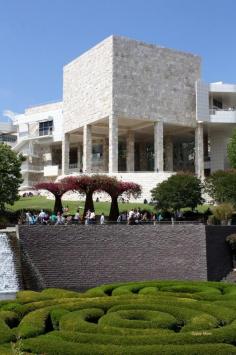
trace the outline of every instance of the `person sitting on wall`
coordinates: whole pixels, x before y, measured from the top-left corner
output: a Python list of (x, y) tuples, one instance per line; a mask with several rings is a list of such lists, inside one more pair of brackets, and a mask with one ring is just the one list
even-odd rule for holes
[(90, 209), (88, 209), (85, 215), (85, 223), (87, 226), (90, 222), (90, 217), (91, 213)]
[(46, 225), (47, 223), (48, 225), (49, 219), (50, 218), (48, 213), (46, 212), (45, 211), (45, 215), (42, 221), (42, 223)]
[(79, 224), (77, 223), (79, 223), (81, 219), (80, 216), (80, 212), (79, 208), (78, 208), (75, 214), (73, 220), (74, 218), (75, 223)]
[(70, 215), (69, 214), (66, 218), (66, 222), (67, 226), (68, 224), (72, 224), (72, 216)]
[(52, 212), (52, 213), (49, 220), (50, 220), (51, 223), (54, 224), (57, 222), (57, 217), (55, 213), (56, 212)]
[(91, 224), (95, 224), (96, 220), (95, 212), (93, 211), (92, 210), (89, 218), (89, 223)]
[(62, 215), (59, 211), (57, 214), (57, 218), (56, 225), (64, 225), (65, 219), (63, 215), (63, 213)]
[(134, 219), (135, 213), (133, 209), (132, 208), (129, 212), (128, 217), (128, 224), (134, 224)]
[(43, 209), (41, 209), (41, 212), (40, 212), (38, 217), (39, 223), (43, 223), (43, 220), (46, 214), (45, 213)]

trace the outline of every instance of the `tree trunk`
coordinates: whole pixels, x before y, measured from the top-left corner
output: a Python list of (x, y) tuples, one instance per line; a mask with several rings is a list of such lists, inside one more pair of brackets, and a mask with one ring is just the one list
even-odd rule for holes
[(93, 192), (90, 192), (86, 194), (85, 206), (84, 207), (83, 220), (85, 216), (87, 211), (90, 210), (90, 211), (94, 210), (94, 205), (92, 195), (93, 197)]
[(119, 214), (118, 200), (118, 196), (114, 197), (112, 197), (110, 209), (109, 218), (110, 221), (117, 221)]
[(56, 213), (60, 212), (61, 214), (63, 211), (63, 207), (62, 205), (61, 196), (55, 196), (54, 211)]

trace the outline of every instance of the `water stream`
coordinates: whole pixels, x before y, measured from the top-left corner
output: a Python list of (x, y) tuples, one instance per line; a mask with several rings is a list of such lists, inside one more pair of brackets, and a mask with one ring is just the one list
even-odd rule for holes
[(14, 261), (14, 256), (11, 248), (10, 241), (8, 237), (5, 233), (0, 233), (0, 299), (10, 298), (14, 297), (14, 294), (19, 290), (19, 286), (17, 278), (15, 266)]

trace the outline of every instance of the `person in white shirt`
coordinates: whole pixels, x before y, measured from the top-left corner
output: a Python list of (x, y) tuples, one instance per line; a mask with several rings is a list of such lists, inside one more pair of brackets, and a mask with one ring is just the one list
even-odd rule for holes
[(96, 219), (95, 216), (96, 218), (95, 213), (96, 212), (92, 211), (91, 212), (89, 219), (91, 224), (94, 224)]
[(131, 224), (134, 218), (134, 213), (133, 209), (131, 209), (128, 214), (128, 224)]
[(42, 209), (38, 216), (38, 219), (40, 223), (43, 223), (44, 217), (45, 219), (46, 214), (43, 209)]
[(57, 214), (57, 218), (56, 225), (63, 225), (65, 221), (65, 219), (63, 215), (59, 212)]

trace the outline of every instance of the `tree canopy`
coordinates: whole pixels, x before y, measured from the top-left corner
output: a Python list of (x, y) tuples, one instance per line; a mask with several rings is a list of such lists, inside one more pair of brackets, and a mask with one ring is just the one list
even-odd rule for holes
[(23, 181), (21, 173), (21, 164), (24, 159), (22, 155), (19, 155), (11, 149), (11, 147), (5, 144), (0, 144), (0, 210), (5, 210), (5, 203), (13, 205), (15, 201), (19, 199), (18, 190), (20, 185)]
[(178, 211), (182, 208), (191, 207), (189, 208), (193, 209), (204, 202), (203, 198), (201, 197), (202, 187), (201, 181), (196, 177), (192, 175), (182, 173), (180, 174), (172, 175), (169, 179), (164, 181), (156, 186), (151, 192), (152, 193), (152, 197), (158, 209)]
[(88, 209), (94, 210), (93, 199), (93, 192), (105, 192), (110, 195), (111, 199), (111, 205), (109, 217), (110, 220), (115, 221), (117, 220), (119, 214), (118, 201), (118, 197), (125, 193), (127, 197), (133, 196), (135, 199), (139, 196), (141, 192), (141, 185), (131, 182), (118, 181), (116, 177), (112, 177), (105, 175), (99, 174), (95, 174), (91, 176), (84, 175), (76, 177), (71, 176), (65, 177), (62, 181), (69, 184), (71, 186), (71, 190), (77, 191), (86, 195), (84, 211), (84, 217)]
[(236, 170), (232, 169), (233, 170), (222, 171), (224, 170), (219, 170), (215, 172), (212, 173), (206, 180), (205, 185), (205, 189), (206, 191), (209, 195), (211, 197), (218, 203), (230, 202), (236, 205)]
[(234, 129), (233, 132), (232, 137), (231, 137), (227, 147), (228, 158), (231, 166), (232, 168), (236, 169), (236, 129)]
[(69, 191), (74, 189), (74, 186), (71, 181), (68, 181), (64, 182), (42, 182), (35, 185), (34, 187), (38, 190), (43, 189), (41, 190), (46, 190), (50, 192), (54, 195), (55, 199), (54, 210), (54, 212), (62, 212), (63, 210), (61, 198), (62, 198), (63, 194)]

